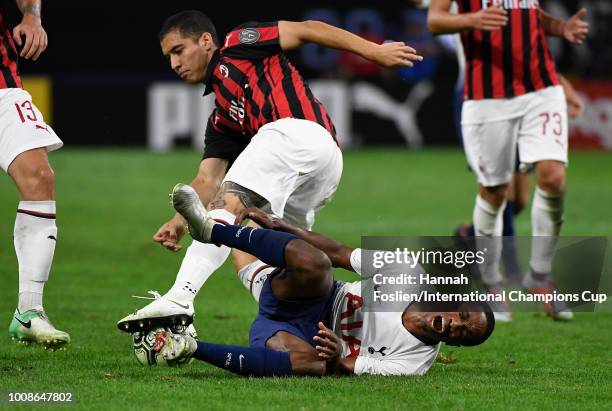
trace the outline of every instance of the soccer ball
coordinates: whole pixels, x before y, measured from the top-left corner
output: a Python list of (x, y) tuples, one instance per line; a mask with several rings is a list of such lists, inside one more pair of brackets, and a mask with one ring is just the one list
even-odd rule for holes
[(192, 323), (187, 327), (178, 326), (173, 329), (160, 327), (147, 332), (137, 332), (133, 334), (133, 349), (137, 360), (141, 365), (150, 366), (156, 365), (167, 366), (178, 366), (190, 363), (192, 358), (183, 359), (175, 361), (167, 361), (161, 353), (162, 348), (164, 347), (168, 338), (170, 338), (169, 334), (174, 333), (184, 333), (189, 335), (194, 338), (197, 338), (197, 333)]

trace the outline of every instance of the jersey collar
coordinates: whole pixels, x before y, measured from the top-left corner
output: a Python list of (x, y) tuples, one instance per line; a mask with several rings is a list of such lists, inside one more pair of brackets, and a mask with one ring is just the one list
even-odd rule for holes
[(213, 54), (207, 68), (207, 72), (203, 81), (204, 85), (206, 86), (205, 90), (204, 95), (205, 96), (209, 94), (213, 91), (212, 84), (213, 72), (215, 71), (220, 59), (220, 50), (217, 48), (213, 53)]

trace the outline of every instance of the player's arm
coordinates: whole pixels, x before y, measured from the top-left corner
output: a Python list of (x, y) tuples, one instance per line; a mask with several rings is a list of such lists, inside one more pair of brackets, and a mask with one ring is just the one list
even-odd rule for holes
[[(199, 196), (203, 204), (208, 204), (214, 197), (218, 190), (227, 170), (228, 160), (220, 158), (206, 158), (201, 161), (197, 175), (191, 184)], [(159, 243), (171, 251), (179, 251), (182, 247), (179, 242), (185, 232), (185, 220), (180, 214), (176, 213), (174, 217), (160, 227), (153, 237), (154, 241)]]
[(565, 21), (554, 16), (541, 9), (540, 10), (542, 17), (542, 24), (545, 34), (552, 36), (563, 38), (573, 44), (581, 44), (586, 38), (588, 36), (589, 26), (587, 22), (582, 19), (586, 16), (587, 11), (584, 7), (575, 14), (566, 21)]
[(581, 116), (584, 110), (584, 103), (581, 97), (571, 83), (565, 77), (560, 75), (559, 78), (565, 94), (568, 108), (568, 116), (571, 118), (576, 118)]
[(430, 31), (434, 34), (440, 34), (455, 33), (474, 29), (486, 31), (495, 31), (506, 25), (508, 21), (507, 13), (502, 7), (488, 7), (473, 13), (464, 13), (456, 14), (450, 12), (452, 0), (432, 0), (429, 9), (427, 23)]
[[(48, 42), (47, 34), (42, 26), (41, 13), (41, 0), (16, 0), (17, 5), (23, 15), (22, 21), (13, 30), (13, 38), (16, 44), (23, 47), (20, 53), (20, 57), (36, 61), (47, 46)], [(22, 41), (22, 36), (25, 36), (25, 42)]]
[(301, 22), (279, 21), (278, 26), (280, 47), (284, 50), (290, 50), (301, 46), (306, 43), (314, 43), (322, 46), (351, 52), (386, 68), (402, 66), (412, 67), (414, 62), (422, 61), (422, 56), (417, 55), (414, 49), (402, 42), (393, 42), (381, 44), (374, 43), (347, 31), (320, 21), (305, 21)]
[(285, 221), (270, 215), (255, 207), (251, 207), (243, 210), (236, 216), (236, 224), (241, 224), (245, 219), (249, 219), (257, 223), (263, 228), (287, 232), (295, 235), (302, 239), (316, 248), (322, 251), (328, 256), (331, 261), (333, 266), (343, 268), (350, 271), (355, 271), (351, 264), (351, 255), (354, 249), (321, 234), (314, 232), (305, 230), (291, 225)]

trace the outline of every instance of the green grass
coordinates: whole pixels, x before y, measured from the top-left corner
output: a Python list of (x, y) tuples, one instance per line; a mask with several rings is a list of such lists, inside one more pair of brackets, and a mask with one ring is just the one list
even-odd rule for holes
[[(164, 292), (172, 283), (183, 254), (171, 254), (150, 241), (153, 233), (171, 214), (166, 195), (176, 181), (190, 181), (201, 155), (191, 151), (160, 155), (135, 150), (87, 151), (64, 150), (52, 155), (57, 181), (59, 239), (52, 276), (45, 293), (45, 306), (57, 326), (70, 332), (74, 341), (67, 351), (49, 352), (36, 347), (17, 346), (6, 339), (0, 346), (0, 390), (4, 399), (7, 391), (73, 391), (77, 407), (90, 410), (129, 409), (371, 409), (612, 409), (612, 314), (579, 314), (572, 324), (554, 323), (541, 314), (517, 313), (513, 323), (499, 325), (491, 339), (481, 347), (460, 349), (444, 346), (441, 351), (453, 360), (450, 364), (436, 363), (424, 377), (371, 377), (308, 379), (244, 379), (198, 362), (184, 369), (142, 368), (132, 357), (129, 337), (116, 331), (116, 321), (143, 303), (130, 297), (154, 289)], [(463, 154), (457, 150), (422, 151), (383, 150), (346, 153), (343, 181), (333, 202), (318, 215), (316, 229), (356, 246), (361, 235), (448, 235), (453, 226), (469, 217), (475, 193), (474, 177), (466, 169)], [(599, 153), (573, 153), (569, 173), (565, 235), (612, 235), (612, 185), (612, 155)], [(246, 344), (249, 325), (257, 309), (227, 264), (207, 283), (198, 298), (196, 325), (201, 337), (212, 342)], [(7, 328), (16, 303), (17, 267), (12, 245), (12, 229), (18, 193), (8, 178), (0, 178), (0, 312)], [(517, 222), (520, 235), (530, 232), (527, 212)]]

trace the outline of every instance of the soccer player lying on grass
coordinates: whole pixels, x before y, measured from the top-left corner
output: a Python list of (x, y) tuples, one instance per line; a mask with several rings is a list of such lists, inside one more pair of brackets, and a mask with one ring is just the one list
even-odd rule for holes
[(322, 235), (292, 226), (255, 208), (244, 209), (237, 217), (237, 224), (248, 218), (264, 228), (220, 224), (209, 217), (197, 194), (190, 186), (178, 184), (172, 192), (172, 201), (175, 208), (187, 220), (192, 238), (205, 243), (222, 244), (255, 256), (240, 274), (259, 304), (259, 315), (252, 324), (249, 337), (250, 347), (220, 345), (197, 341), (187, 334), (162, 333), (161, 354), (170, 361), (192, 357), (241, 375), (262, 377), (269, 376), (347, 374), (422, 375), (434, 363), (441, 341), (451, 345), (473, 346), (483, 343), (494, 330), (494, 318), (487, 305), (466, 303), (452, 312), (430, 312), (432, 308), (420, 303), (412, 303), (402, 312), (363, 312), (360, 282), (346, 283), (333, 280), (332, 265), (356, 272), (361, 272), (361, 250), (350, 248)]

